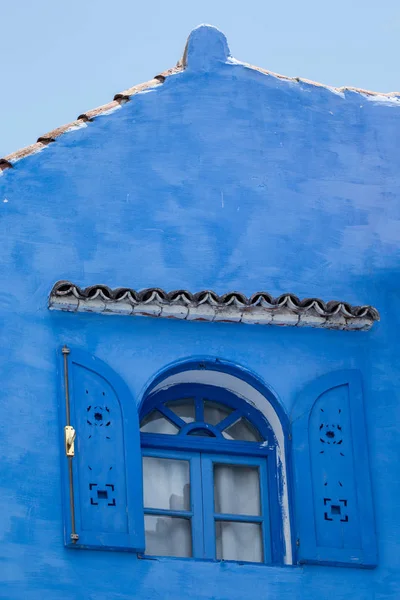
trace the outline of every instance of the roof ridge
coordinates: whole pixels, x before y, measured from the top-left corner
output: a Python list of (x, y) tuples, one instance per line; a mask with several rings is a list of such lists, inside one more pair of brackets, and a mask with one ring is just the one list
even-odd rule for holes
[(296, 76), (287, 76), (256, 66), (240, 61), (233, 61), (237, 64), (240, 64), (249, 68), (270, 76), (275, 77), (279, 79), (312, 85), (316, 87), (321, 87), (335, 92), (342, 93), (346, 92), (346, 91), (358, 93), (371, 96), (382, 96), (390, 98), (395, 97), (400, 99), (400, 91), (384, 92), (374, 91), (356, 87), (354, 86), (339, 86), (339, 87), (314, 81), (307, 78)]
[[(138, 84), (121, 92), (116, 94), (111, 102), (80, 114), (77, 119), (53, 130), (39, 137), (35, 143), (11, 153), (0, 159), (0, 174), (5, 170), (13, 167), (13, 163), (19, 160), (42, 150), (65, 133), (84, 126), (99, 116), (104, 115), (118, 108), (127, 102), (135, 95), (150, 88), (163, 84), (168, 77), (183, 71), (187, 68), (189, 36), (182, 59), (178, 62), (176, 66), (161, 73), (147, 82)], [(353, 92), (369, 96), (400, 99), (400, 92), (377, 92), (349, 86), (335, 87), (320, 83), (304, 78), (287, 76), (228, 57), (227, 64), (236, 64), (282, 80), (306, 84), (327, 89), (335, 93)]]
[(163, 72), (147, 82), (138, 84), (122, 92), (115, 95), (112, 101), (108, 103), (87, 111), (79, 115), (76, 120), (59, 127), (39, 137), (35, 143), (23, 148), (0, 159), (0, 172), (13, 167), (13, 163), (25, 157), (36, 153), (40, 151), (49, 144), (56, 141), (56, 139), (67, 132), (83, 126), (88, 122), (92, 122), (98, 116), (103, 115), (116, 109), (130, 100), (132, 96), (150, 88), (160, 85), (165, 81), (167, 77), (183, 70), (183, 65), (180, 63), (175, 67)]

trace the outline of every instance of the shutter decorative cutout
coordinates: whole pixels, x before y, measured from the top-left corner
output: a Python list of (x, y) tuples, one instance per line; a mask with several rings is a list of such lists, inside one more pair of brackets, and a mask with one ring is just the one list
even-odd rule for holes
[(295, 493), (298, 542), (298, 562), (363, 567), (368, 569), (377, 565), (376, 542), (368, 459), (368, 446), (365, 423), (361, 381), (358, 371), (347, 370), (332, 373), (318, 379), (306, 388), (296, 404), (292, 416), (293, 458), (295, 477)]
[(70, 350), (64, 346), (62, 351), (64, 376), (64, 400), (61, 413), (64, 429), (64, 449), (65, 525), (66, 545), (74, 547), (103, 548), (144, 551), (144, 526), (143, 522), (141, 449), (138, 416), (134, 401), (124, 383), (110, 368), (97, 358), (78, 350)]

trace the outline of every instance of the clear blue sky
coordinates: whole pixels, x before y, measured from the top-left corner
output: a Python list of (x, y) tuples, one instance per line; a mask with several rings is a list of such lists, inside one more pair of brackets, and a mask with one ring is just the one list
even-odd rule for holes
[(35, 142), (38, 136), (75, 118), (81, 113), (111, 100), (115, 93), (141, 82), (174, 65), (182, 54), (187, 35), (198, 24), (209, 23), (218, 27), (227, 35), (232, 53), (238, 59), (287, 75), (304, 77), (335, 86), (350, 85), (380, 91), (395, 91), (400, 89), (399, 48), (400, 0), (277, 0), (273, 2), (266, 0), (150, 0), (140, 2), (133, 0), (32, 0), (3, 1), (1, 8), (0, 35), (1, 75), (0, 92), (0, 157)]

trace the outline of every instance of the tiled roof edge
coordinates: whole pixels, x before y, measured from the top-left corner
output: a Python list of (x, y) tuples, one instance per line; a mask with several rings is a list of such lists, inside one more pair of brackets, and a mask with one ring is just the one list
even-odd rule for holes
[(400, 99), (400, 91), (386, 92), (378, 92), (352, 86), (340, 86), (338, 87), (318, 82), (305, 78), (297, 76), (287, 76), (247, 63), (233, 59), (231, 64), (237, 64), (259, 72), (282, 80), (300, 83), (304, 83), (312, 86), (327, 89), (337, 93), (354, 92), (363, 95), (389, 98)]
[[(72, 130), (82, 126), (98, 117), (116, 109), (123, 104), (131, 99), (132, 96), (150, 88), (160, 85), (170, 76), (182, 71), (187, 67), (188, 51), (188, 44), (187, 42), (182, 59), (177, 63), (176, 67), (169, 69), (158, 75), (148, 82), (139, 84), (120, 93), (117, 93), (112, 101), (104, 105), (80, 114), (76, 120), (63, 126), (57, 128), (39, 137), (36, 143), (21, 149), (0, 159), (0, 173), (5, 170), (13, 167), (13, 164), (21, 159), (36, 153), (42, 150), (50, 143), (54, 142), (62, 135)], [(288, 81), (307, 84), (316, 87), (321, 87), (329, 90), (335, 93), (353, 92), (372, 97), (378, 97), (389, 100), (391, 99), (400, 100), (400, 92), (390, 92), (386, 93), (376, 92), (349, 86), (335, 87), (323, 84), (299, 77), (291, 77), (283, 75), (246, 63), (242, 62), (230, 57), (227, 63), (240, 65), (269, 76)]]
[(183, 65), (178, 66), (156, 76), (151, 80), (147, 82), (139, 84), (120, 93), (115, 95), (113, 101), (84, 113), (80, 114), (76, 120), (53, 130), (39, 137), (36, 143), (21, 149), (0, 159), (0, 172), (13, 167), (14, 163), (23, 158), (36, 153), (44, 148), (50, 143), (54, 142), (62, 135), (77, 128), (86, 126), (87, 122), (91, 122), (97, 117), (103, 115), (118, 108), (130, 100), (133, 96), (150, 88), (161, 85), (167, 77), (183, 70)]
[(251, 324), (302, 326), (348, 330), (369, 330), (374, 322), (380, 320), (379, 311), (371, 306), (353, 306), (346, 302), (336, 301), (325, 302), (317, 298), (308, 298), (301, 300), (293, 294), (287, 293), (275, 298), (266, 292), (257, 292), (248, 297), (239, 292), (232, 291), (221, 296), (210, 290), (201, 291), (194, 294), (186, 290), (178, 290), (167, 292), (159, 288), (151, 288), (138, 291), (128, 288), (118, 288), (112, 289), (105, 285), (100, 284), (82, 288), (68, 281), (58, 281), (52, 288), (49, 299), (49, 309), (71, 312), (91, 312), (108, 314), (150, 316), (184, 320), (237, 322)]

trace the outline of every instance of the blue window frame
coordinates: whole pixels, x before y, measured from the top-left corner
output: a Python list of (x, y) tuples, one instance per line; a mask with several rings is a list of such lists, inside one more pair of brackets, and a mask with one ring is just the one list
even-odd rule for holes
[(278, 500), (276, 442), (272, 429), (262, 414), (248, 403), (229, 391), (214, 386), (181, 384), (155, 393), (145, 401), (140, 418), (144, 481), (144, 505), (146, 540), (146, 555), (169, 556), (216, 560), (230, 560), (271, 564), (282, 563), (282, 519)]

